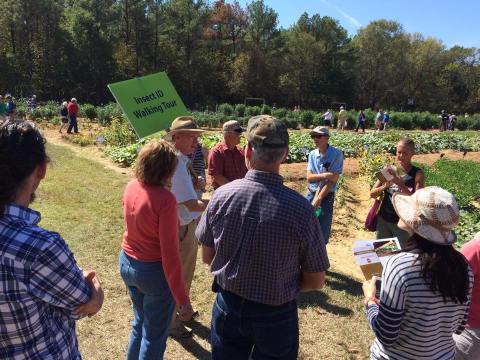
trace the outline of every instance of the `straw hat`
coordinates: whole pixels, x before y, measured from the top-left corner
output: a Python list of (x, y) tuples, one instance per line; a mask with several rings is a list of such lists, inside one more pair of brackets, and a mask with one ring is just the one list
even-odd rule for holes
[(172, 135), (179, 132), (189, 132), (196, 133), (200, 134), (204, 132), (204, 130), (200, 129), (194, 121), (192, 117), (188, 116), (182, 116), (174, 119), (165, 136), (165, 140), (172, 141)]
[(450, 245), (456, 241), (456, 236), (453, 230), (459, 221), (459, 209), (456, 201), (453, 195), (440, 187), (432, 186), (417, 190), (413, 195), (407, 195), (400, 193), (393, 194), (392, 202), (399, 217), (418, 234), (428, 240), (437, 244), (444, 245)]

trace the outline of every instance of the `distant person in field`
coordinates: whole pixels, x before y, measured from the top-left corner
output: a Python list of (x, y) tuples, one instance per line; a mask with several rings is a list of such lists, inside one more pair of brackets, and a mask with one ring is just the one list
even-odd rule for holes
[[(455, 348), (454, 333), (461, 334), (464, 330), (468, 312), (474, 278), (471, 270), (464, 256), (457, 251), (453, 245), (456, 240), (454, 228), (459, 223), (459, 210), (454, 196), (442, 188), (431, 186), (417, 191), (412, 196), (398, 192), (392, 198), (394, 208), (399, 218), (398, 226), (409, 234), (410, 247), (390, 257), (383, 268), (380, 296), (376, 297), (376, 276), (363, 284), (364, 300), (369, 324), (375, 337), (369, 357), (373, 360), (417, 360), (446, 359), (453, 360), (455, 356)], [(471, 359), (478, 359), (478, 352)]]
[(244, 131), (239, 122), (234, 120), (230, 120), (223, 124), (223, 140), (217, 144), (210, 150), (208, 162), (208, 172), (212, 180), (212, 185), (214, 189), (218, 189), (221, 186), (234, 180), (243, 178), (247, 172), (247, 168), (245, 164), (244, 153), (243, 149), (239, 146), (242, 133)]
[(134, 313), (130, 338), (127, 353), (127, 359), (162, 359), (164, 352), (176, 303), (180, 320), (189, 320), (193, 312), (183, 276), (179, 250), (177, 201), (170, 191), (172, 180), (178, 161), (175, 149), (165, 141), (152, 140), (143, 147), (138, 156), (135, 169), (135, 179), (130, 181), (125, 188), (123, 199), (124, 222), (125, 226), (121, 251), (119, 257), (120, 274), (128, 289)]
[(287, 158), (289, 137), (285, 124), (271, 116), (261, 115), (249, 119), (246, 135), (245, 161), (249, 170), (244, 178), (224, 185), (215, 191), (200, 221), (196, 234), (202, 245), (202, 259), (209, 265), (215, 280), (213, 288), (217, 293), (212, 312), (211, 331), (212, 360), (278, 359), (293, 360), (298, 358), (299, 336), (297, 298), (298, 292), (322, 289), (329, 263), (320, 227), (310, 204), (296, 192), (285, 186), (279, 172), (281, 163)]
[(454, 131), (455, 129), (455, 124), (457, 120), (456, 116), (453, 114), (452, 113), (449, 117), (448, 124), (448, 130)]
[(336, 187), (340, 176), (343, 171), (343, 153), (338, 149), (328, 144), (330, 136), (328, 128), (319, 126), (310, 131), (310, 135), (314, 143), (316, 148), (309, 153), (308, 158), (307, 172), (308, 190), (306, 197), (315, 209), (320, 209), (321, 214), (318, 218), (326, 245), (329, 241), (330, 236)]
[[(205, 181), (200, 180), (192, 173), (191, 168), (190, 157), (195, 151), (199, 142), (198, 140), (204, 131), (197, 126), (192, 117), (188, 116), (183, 116), (175, 119), (170, 126), (170, 131), (166, 134), (166, 139), (171, 141), (177, 153), (178, 164), (172, 179), (172, 186), (171, 191), (175, 196), (177, 204), (179, 223), (179, 232), (180, 254), (185, 285), (188, 295), (194, 275), (198, 250), (198, 242), (195, 236), (195, 231), (201, 212), (206, 208), (206, 202), (199, 199), (196, 191), (205, 187)], [(186, 328), (179, 317), (174, 314), (171, 327), (170, 333), (173, 337), (182, 338), (190, 337), (193, 335), (192, 331)]]
[(343, 106), (340, 106), (340, 110), (338, 114), (338, 119), (337, 130), (345, 130), (345, 129), (347, 125), (347, 115), (346, 111)]
[(390, 117), (387, 111), (384, 112), (383, 123), (383, 130), (386, 131), (388, 129)]
[(415, 144), (413, 140), (408, 138), (404, 138), (399, 141), (396, 148), (396, 153), (397, 171), (393, 179), (384, 183), (378, 179), (371, 190), (370, 194), (372, 198), (376, 198), (381, 197), (381, 204), (377, 218), (376, 238), (380, 239), (384, 238), (397, 237), (402, 249), (407, 247), (408, 232), (398, 226), (399, 217), (393, 206), (392, 199), (393, 194), (398, 193), (409, 195), (424, 187), (424, 173), (420, 168), (413, 165), (411, 160), (415, 153)]
[(28, 114), (32, 114), (34, 109), (38, 106), (37, 99), (36, 95), (32, 95), (27, 101), (27, 108)]
[(5, 96), (6, 102), (6, 117), (11, 120), (14, 120), (16, 113), (16, 104), (14, 103), (12, 95), (8, 94)]
[(480, 232), (478, 232), (473, 239), (462, 247), (461, 252), (467, 260), (473, 272), (474, 278), (474, 282), (470, 307), (469, 314), (465, 329), (461, 334), (454, 334), (454, 338), (456, 345), (456, 353), (455, 360), (478, 360), (480, 355)]
[(329, 108), (322, 116), (322, 117), (324, 121), (324, 125), (329, 128), (332, 127), (333, 121), (333, 114), (331, 110)]
[(7, 108), (7, 104), (5, 102), (4, 96), (0, 95), (0, 121), (1, 121), (5, 120)]
[(78, 128), (77, 117), (79, 109), (76, 98), (72, 98), (70, 102), (69, 102), (67, 106), (68, 114), (68, 120), (69, 120), (68, 124), (67, 133), (70, 135), (73, 129), (74, 133), (78, 133)]
[(63, 128), (67, 126), (69, 120), (68, 119), (68, 105), (67, 101), (64, 101), (61, 106), (60, 109), (60, 124), (59, 133), (62, 133)]
[(365, 133), (365, 129), (366, 117), (363, 111), (364, 110), (360, 110), (360, 111), (357, 118), (357, 128), (356, 126), (355, 132), (358, 132), (358, 130), (361, 126), (362, 129), (362, 132)]
[(448, 112), (447, 114), (445, 110), (442, 110), (440, 116), (439, 115), (440, 121), (440, 131), (445, 131), (447, 130), (448, 120), (449, 122), (449, 117)]
[[(0, 299), (0, 354), (2, 359), (81, 359), (75, 329), (75, 321), (85, 316), (92, 316), (100, 310), (103, 302), (103, 292), (94, 271), (80, 270), (66, 242), (59, 233), (47, 230), (39, 226), (41, 214), (29, 207), (35, 198), (35, 193), (46, 175), (49, 159), (46, 153), (44, 138), (33, 124), (27, 121), (6, 120), (0, 123)], [(53, 196), (45, 201), (55, 201)]]
[(376, 115), (375, 120), (375, 125), (376, 131), (381, 131), (383, 128), (384, 114), (382, 109), (379, 109)]

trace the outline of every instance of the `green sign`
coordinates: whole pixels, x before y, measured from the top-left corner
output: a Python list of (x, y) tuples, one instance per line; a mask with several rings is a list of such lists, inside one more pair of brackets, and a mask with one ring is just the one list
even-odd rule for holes
[(171, 123), (176, 117), (188, 114), (187, 110), (182, 101), (165, 72), (161, 72), (155, 74), (123, 81), (108, 85), (108, 87), (125, 114), (138, 136), (142, 138), (169, 127)]

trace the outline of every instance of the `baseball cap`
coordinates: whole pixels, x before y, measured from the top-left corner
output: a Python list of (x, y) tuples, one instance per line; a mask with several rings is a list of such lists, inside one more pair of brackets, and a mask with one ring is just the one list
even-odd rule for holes
[(270, 147), (287, 147), (289, 142), (289, 137), (286, 125), (279, 120), (269, 115), (260, 115), (251, 118), (248, 122), (248, 124), (245, 136), (248, 141), (261, 146)]
[(228, 131), (243, 132), (244, 130), (241, 126), (239, 122), (235, 120), (231, 120), (226, 122), (225, 122), (222, 127), (223, 132), (224, 131)]
[(315, 134), (323, 135), (328, 136), (330, 136), (329, 131), (330, 130), (326, 127), (318, 126), (316, 127), (310, 131), (310, 135)]

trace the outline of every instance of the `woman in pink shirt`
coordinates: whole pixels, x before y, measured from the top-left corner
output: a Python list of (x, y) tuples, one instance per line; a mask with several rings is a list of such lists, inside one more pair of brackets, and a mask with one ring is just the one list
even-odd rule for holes
[(480, 359), (480, 231), (474, 237), (474, 239), (467, 243), (462, 247), (461, 251), (468, 261), (472, 269), (474, 276), (474, 283), (472, 293), (472, 298), (470, 306), (469, 315), (465, 329), (460, 335), (454, 335), (454, 339), (456, 343), (456, 355), (455, 360), (473, 360)]
[(130, 340), (127, 352), (127, 359), (162, 359), (176, 302), (179, 308), (179, 318), (185, 322), (191, 318), (193, 311), (184, 284), (179, 253), (177, 204), (174, 196), (169, 190), (177, 162), (175, 150), (163, 140), (150, 142), (143, 147), (138, 156), (135, 173), (136, 178), (128, 183), (124, 192), (123, 202), (125, 231), (123, 236), (122, 249), (119, 256), (120, 274), (128, 288), (132, 303), (134, 315)]

